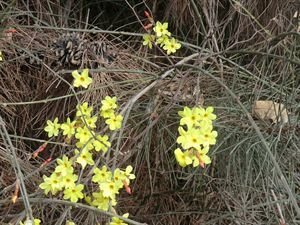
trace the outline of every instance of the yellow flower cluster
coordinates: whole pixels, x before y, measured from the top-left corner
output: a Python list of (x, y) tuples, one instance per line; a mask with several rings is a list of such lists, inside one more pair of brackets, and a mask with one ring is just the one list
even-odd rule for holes
[[(63, 192), (63, 198), (72, 202), (76, 202), (84, 198), (87, 203), (100, 209), (107, 211), (110, 207), (117, 204), (116, 196), (121, 188), (125, 188), (129, 192), (130, 180), (135, 179), (135, 175), (131, 173), (133, 169), (130, 165), (124, 170), (117, 168), (111, 172), (105, 165), (100, 169), (96, 167), (93, 171), (94, 174), (91, 181), (97, 184), (97, 189), (93, 183), (93, 192), (89, 194), (88, 186), (81, 184), (78, 174), (82, 174), (82, 172), (86, 167), (95, 165), (94, 156), (95, 152), (101, 152), (106, 153), (111, 146), (108, 135), (101, 135), (96, 132), (96, 129), (101, 130), (97, 122), (99, 116), (104, 119), (106, 125), (113, 131), (121, 128), (123, 117), (117, 113), (118, 106), (116, 97), (107, 96), (101, 102), (100, 114), (93, 114), (93, 107), (86, 102), (77, 105), (76, 116), (74, 120), (67, 118), (65, 123), (60, 124), (57, 117), (52, 121), (48, 120), (47, 125), (44, 130), (48, 133), (48, 137), (56, 137), (61, 133), (65, 136), (65, 140), (69, 143), (74, 143), (76, 147), (73, 157), (69, 158), (65, 155), (57, 159), (57, 164), (53, 173), (49, 176), (43, 176), (43, 181), (39, 186), (47, 196), (48, 192), (54, 195)], [(113, 218), (111, 224), (118, 224), (114, 220), (118, 221)], [(81, 173), (76, 165), (76, 164), (81, 166)]]
[(176, 52), (177, 50), (181, 48), (181, 44), (174, 38), (171, 37), (171, 33), (168, 30), (168, 23), (164, 23), (162, 24), (161, 22), (157, 21), (155, 26), (153, 29), (153, 30), (155, 34), (156, 35), (148, 34), (143, 35), (143, 45), (148, 46), (151, 50), (153, 45), (153, 42), (163, 48), (167, 53), (169, 55)]
[[(216, 115), (213, 112), (213, 107), (208, 107), (205, 109), (201, 107), (193, 107), (195, 108), (184, 107), (183, 111), (179, 111), (180, 121), (180, 125), (178, 129), (180, 135), (177, 139), (177, 143), (181, 145), (182, 149), (178, 148), (174, 151), (176, 159), (180, 166), (184, 167), (193, 163), (193, 167), (199, 166), (203, 167), (207, 164), (211, 164), (211, 158), (207, 155), (210, 146), (216, 143), (217, 132), (213, 130), (212, 122), (216, 119)], [(184, 125), (186, 128), (185, 130)]]
[(104, 100), (101, 101), (102, 105), (100, 110), (100, 114), (103, 118), (107, 119), (105, 121), (108, 126), (109, 124), (109, 129), (111, 130), (115, 130), (121, 128), (123, 119), (122, 115), (119, 115), (115, 113), (115, 111), (117, 108), (118, 107), (116, 103), (116, 97), (112, 97), (106, 96)]
[(107, 211), (110, 205), (115, 206), (116, 204), (116, 196), (119, 192), (120, 189), (125, 188), (130, 186), (130, 180), (135, 179), (135, 175), (131, 173), (133, 169), (132, 166), (127, 166), (124, 172), (122, 169), (117, 168), (112, 172), (104, 165), (101, 169), (97, 168), (94, 169), (93, 174), (92, 181), (98, 185), (99, 189), (95, 192), (93, 192), (91, 196), (86, 196), (85, 199), (87, 203), (100, 209)]
[(63, 198), (66, 199), (70, 199), (71, 202), (77, 202), (78, 200), (83, 198), (83, 193), (82, 191), (84, 187), (82, 184), (76, 184), (77, 179), (78, 181), (78, 177), (75, 173), (74, 175), (74, 170), (72, 161), (68, 159), (68, 157), (64, 155), (61, 159), (57, 159), (57, 165), (54, 172), (48, 177), (44, 175), (43, 178), (44, 182), (39, 185), (40, 188), (43, 189), (46, 195), (47, 195), (50, 191), (52, 195), (56, 195), (58, 192), (63, 191), (64, 195)]

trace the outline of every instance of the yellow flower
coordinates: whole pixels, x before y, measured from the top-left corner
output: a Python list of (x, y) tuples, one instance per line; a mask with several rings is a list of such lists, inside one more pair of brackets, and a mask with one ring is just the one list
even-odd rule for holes
[(62, 176), (67, 176), (68, 174), (72, 174), (73, 172), (72, 162), (70, 161), (66, 155), (63, 155), (63, 158), (61, 159), (58, 158), (57, 160), (57, 164), (58, 164), (55, 169), (55, 172), (60, 173), (61, 173)]
[[(81, 164), (82, 168), (85, 168), (87, 164), (90, 165), (94, 165), (94, 161), (92, 157), (92, 155), (89, 151), (88, 149), (84, 148), (81, 152), (79, 156), (77, 157), (76, 162), (80, 164)], [(78, 150), (75, 150), (75, 153), (76, 155), (80, 153), (79, 152)]]
[(157, 21), (155, 27), (153, 29), (156, 34), (157, 37), (160, 37), (164, 35), (170, 36), (171, 34), (168, 30), (168, 23), (164, 23), (162, 24), (161, 22)]
[(144, 34), (143, 37), (143, 41), (144, 39), (143, 44), (143, 45), (148, 46), (151, 50), (153, 46), (152, 43), (155, 39), (155, 36), (153, 35), (148, 34)]
[(48, 177), (44, 175), (43, 174), (43, 178), (44, 182), (43, 182), (38, 186), (42, 189), (46, 195), (50, 192), (54, 195), (59, 191), (62, 190), (63, 186), (62, 186), (60, 177), (57, 176), (56, 173), (54, 173), (49, 177)]
[(96, 117), (98, 116), (92, 116), (94, 117), (85, 118), (85, 121), (88, 127), (91, 128), (96, 128), (96, 122), (98, 118)]
[(113, 180), (118, 189), (121, 189), (123, 187), (124, 183), (122, 183), (126, 180), (126, 176), (124, 171), (122, 171), (118, 168), (117, 167), (114, 171), (113, 176)]
[(77, 143), (75, 144), (78, 149), (86, 148), (88, 151), (89, 149), (89, 151), (94, 149), (94, 145), (93, 145), (92, 141), (87, 141), (89, 142), (82, 142), (84, 143), (79, 142), (75, 142)]
[(92, 105), (91, 107), (89, 107), (87, 102), (84, 102), (84, 103), (80, 105), (81, 104), (77, 105), (76, 109), (77, 108), (76, 116), (79, 117), (85, 116), (83, 117), (87, 118), (91, 117), (91, 114), (93, 110), (93, 109)]
[(87, 204), (92, 205), (92, 200), (90, 196), (86, 195), (84, 195), (84, 199)]
[(113, 116), (114, 116), (114, 109), (108, 109), (106, 110), (100, 110), (100, 117), (101, 115), (104, 119), (109, 118)]
[(61, 123), (61, 128), (63, 131), (63, 135), (67, 135), (68, 138), (71, 138), (75, 133), (75, 125), (76, 121), (71, 122), (69, 117), (68, 119), (67, 117), (67, 122), (66, 122), (62, 124)]
[(95, 168), (93, 172), (94, 174), (92, 178), (92, 181), (99, 184), (103, 182), (106, 182), (111, 181), (112, 173), (109, 171), (108, 171), (106, 166), (103, 166), (101, 170), (99, 168)]
[(88, 73), (89, 73), (88, 69), (83, 69), (82, 73), (80, 75), (78, 71), (78, 70), (73, 71), (72, 74), (73, 78), (75, 79), (74, 82), (74, 87), (78, 87), (83, 86), (81, 87), (87, 88), (92, 82), (92, 78), (90, 78)]
[(207, 107), (206, 109), (202, 108), (201, 108), (199, 113), (200, 113), (201, 120), (203, 120), (206, 121), (204, 120), (212, 121), (216, 119), (216, 115), (214, 113), (213, 115), (214, 108), (212, 107)]
[(204, 147), (206, 148), (197, 151), (198, 150), (195, 150), (196, 152), (194, 157), (193, 158), (193, 167), (197, 167), (199, 165), (204, 168), (205, 164), (210, 164), (211, 162), (211, 160), (209, 156), (207, 156), (207, 154), (209, 150), (209, 148), (208, 147)]
[(44, 175), (43, 176), (44, 183), (43, 181), (39, 186), (42, 190), (44, 190), (45, 195), (46, 195), (50, 192), (52, 192), (52, 186), (50, 180), (52, 180), (48, 177)]
[(187, 125), (188, 128), (192, 128), (194, 126), (198, 126), (201, 117), (200, 116), (200, 109), (197, 107), (195, 107), (191, 109), (188, 107), (184, 107), (184, 109), (183, 111), (179, 111), (178, 114), (182, 117), (180, 121), (180, 125)]
[(48, 137), (57, 136), (58, 136), (59, 130), (61, 126), (62, 125), (58, 124), (58, 118), (56, 117), (53, 122), (49, 120), (47, 120), (47, 126), (43, 129), (48, 133)]
[(191, 128), (186, 131), (181, 127), (179, 127), (179, 131), (180, 135), (177, 139), (177, 143), (180, 144), (185, 149), (195, 148), (198, 149), (200, 148), (200, 144), (202, 144), (201, 139), (201, 137), (199, 129), (193, 128)]
[(163, 47), (165, 44), (166, 43), (169, 41), (169, 37), (167, 35), (163, 35), (156, 40), (156, 44), (157, 44), (161, 47)]
[(41, 221), (40, 219), (34, 219), (34, 225), (40, 225)]
[(88, 142), (91, 137), (92, 139), (94, 132), (89, 130), (89, 128), (85, 127), (80, 127), (76, 129), (76, 133), (75, 136), (77, 140), (78, 138), (79, 142), (84, 143)]
[(212, 131), (208, 129), (201, 129), (200, 133), (201, 137), (200, 135), (200, 141), (202, 145), (206, 147), (206, 146), (208, 147), (210, 145), (214, 145), (216, 143), (217, 131)]
[(57, 191), (61, 191), (63, 188), (61, 181), (62, 181), (63, 177), (62, 178), (61, 173), (57, 172), (54, 171), (51, 175), (50, 177), (50, 181), (52, 185), (52, 189), (55, 191), (53, 192)]
[(93, 144), (95, 148), (95, 149), (97, 152), (101, 150), (105, 153), (106, 153), (108, 149), (111, 145), (112, 144), (108, 141), (108, 137), (107, 135), (101, 136), (102, 135), (97, 135), (95, 141), (94, 139)]
[(121, 128), (123, 119), (123, 116), (121, 115), (113, 115), (113, 116), (105, 120), (106, 124), (109, 125), (109, 129), (112, 130), (116, 130), (120, 128)]
[[(108, 224), (111, 225), (129, 225), (122, 220), (122, 219), (116, 217), (112, 217), (112, 221)], [(129, 214), (127, 213), (125, 214), (123, 214), (122, 217), (127, 218), (128, 218)]]
[(106, 211), (109, 209), (110, 201), (111, 200), (107, 197), (104, 197), (102, 191), (98, 191), (100, 192), (93, 192), (92, 194), (93, 198), (92, 205), (98, 208), (99, 209)]
[(178, 42), (175, 38), (173, 38), (165, 42), (165, 45), (163, 47), (164, 50), (166, 50), (168, 55), (172, 54), (170, 53), (175, 53), (177, 50), (181, 48), (181, 44), (179, 43)]
[[(193, 167), (200, 166), (204, 168), (205, 165), (211, 163), (211, 159), (207, 154), (209, 150), (210, 145), (215, 145), (218, 132), (213, 130), (213, 125), (212, 121), (216, 119), (216, 115), (213, 112), (213, 107), (208, 107), (206, 109), (199, 107), (190, 108), (188, 107), (184, 107), (183, 111), (179, 111), (178, 113), (181, 118), (180, 123), (178, 130), (180, 135), (177, 139), (177, 143), (182, 145), (180, 146), (187, 151), (182, 152), (182, 151), (179, 147), (174, 151), (177, 162), (183, 167), (193, 163)], [(187, 124), (187, 131), (182, 126)]]
[(77, 202), (78, 200), (83, 198), (83, 195), (82, 190), (84, 189), (84, 185), (80, 184), (77, 185), (69, 188), (68, 188), (64, 190), (64, 194), (63, 198), (66, 199), (70, 199), (71, 202)]
[(174, 151), (175, 157), (180, 166), (185, 167), (193, 162), (191, 156), (190, 158), (189, 153), (188, 151), (184, 152), (182, 152), (180, 148), (178, 148)]
[(104, 198), (105, 197), (109, 197), (111, 199), (115, 199), (115, 195), (117, 194), (119, 189), (115, 183), (114, 181), (112, 181), (108, 182), (100, 183), (100, 189), (103, 193)]
[(70, 188), (76, 185), (75, 181), (76, 182), (78, 178), (78, 176), (74, 174), (67, 174), (67, 175), (63, 177), (62, 182), (62, 186), (65, 188)]
[(117, 98), (115, 97), (106, 96), (104, 100), (101, 101), (102, 104), (101, 109), (103, 111), (105, 111), (111, 109), (116, 109), (117, 107), (117, 103), (116, 105)]
[(130, 165), (128, 165), (125, 170), (124, 176), (125, 174), (126, 178), (126, 184), (128, 185), (130, 184), (130, 180), (132, 180), (136, 178), (136, 176), (132, 173), (131, 172), (133, 171), (133, 167)]

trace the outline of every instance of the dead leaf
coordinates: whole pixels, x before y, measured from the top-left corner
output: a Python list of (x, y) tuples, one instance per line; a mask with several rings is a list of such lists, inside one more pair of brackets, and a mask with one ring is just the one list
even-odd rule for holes
[(273, 101), (265, 101), (257, 100), (259, 101), (255, 101), (252, 107), (252, 115), (258, 119), (260, 119), (264, 121), (271, 120), (273, 124), (274, 123), (283, 123), (283, 124), (288, 122), (288, 113), (284, 105), (280, 103), (277, 103)]
[(12, 200), (13, 204), (15, 204), (18, 198), (19, 192), (19, 187), (20, 183), (18, 178), (16, 181), (16, 183), (15, 190), (13, 196), (12, 195)]

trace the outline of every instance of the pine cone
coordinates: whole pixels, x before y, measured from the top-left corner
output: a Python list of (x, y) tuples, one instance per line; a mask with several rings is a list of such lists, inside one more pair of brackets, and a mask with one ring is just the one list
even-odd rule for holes
[(59, 38), (53, 45), (55, 52), (57, 58), (58, 56), (58, 60), (62, 65), (69, 64), (75, 65), (77, 66), (81, 64), (82, 62), (83, 54), (85, 47), (85, 45), (86, 41), (81, 39), (79, 35), (74, 33), (70, 34), (68, 33)]
[(35, 66), (39, 66), (41, 65), (41, 61), (43, 61), (45, 57), (44, 51), (40, 50), (32, 50), (34, 51), (27, 50), (31, 52), (29, 54), (28, 52), (21, 49), (16, 49), (16, 50), (18, 57), (22, 58), (29, 64)]
[(93, 68), (97, 68), (99, 65), (108, 64), (112, 63), (116, 57), (116, 54), (113, 52), (112, 47), (113, 46), (108, 45), (102, 41), (93, 41), (95, 42), (91, 42), (89, 46), (89, 58), (92, 62), (92, 66)]

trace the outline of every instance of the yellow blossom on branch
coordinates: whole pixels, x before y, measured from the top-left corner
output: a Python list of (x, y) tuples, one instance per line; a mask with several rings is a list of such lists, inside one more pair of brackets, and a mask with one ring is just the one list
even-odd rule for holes
[(192, 108), (192, 109), (188, 107), (184, 107), (184, 109), (183, 111), (179, 111), (178, 113), (182, 118), (180, 120), (180, 125), (187, 125), (188, 128), (192, 128), (194, 126), (198, 126), (201, 118), (200, 115), (200, 108), (196, 107)]
[(207, 107), (206, 109), (202, 108), (201, 108), (199, 113), (200, 115), (201, 120), (205, 120), (212, 121), (216, 119), (216, 115), (213, 113), (214, 109), (213, 107)]
[(88, 141), (89, 141), (89, 139), (93, 137), (94, 132), (90, 130), (90, 129), (85, 126), (84, 127), (80, 127), (76, 129), (76, 133), (75, 135), (76, 139), (80, 140), (78, 141), (84, 144), (85, 143)]
[(124, 181), (126, 180), (126, 176), (124, 171), (123, 171), (118, 168), (116, 168), (113, 173), (113, 180), (118, 189), (121, 189), (124, 185)]
[(171, 33), (168, 30), (168, 22), (162, 23), (159, 21), (157, 21), (153, 29), (155, 36), (150, 33), (148, 33), (143, 35), (143, 45), (145, 45), (152, 49), (153, 43), (154, 41), (156, 45), (157, 45), (164, 49), (167, 53), (169, 55), (176, 52), (177, 50), (181, 48), (181, 44), (174, 38), (171, 37)]
[(152, 44), (154, 40), (155, 42), (155, 37), (154, 35), (146, 34), (142, 36), (144, 37), (143, 38), (144, 42), (143, 40), (143, 45), (150, 47), (148, 48), (151, 49), (152, 49), (153, 45)]
[(89, 108), (88, 103), (89, 102), (84, 102), (84, 103), (77, 105), (76, 109), (77, 107), (76, 116), (79, 117), (83, 117), (87, 118), (91, 117), (91, 114), (93, 110), (93, 108), (91, 105)]
[(78, 87), (82, 86), (83, 88), (87, 88), (92, 82), (92, 78), (89, 77), (89, 71), (88, 69), (84, 69), (81, 74), (76, 70), (72, 72), (72, 75), (74, 79), (74, 87)]
[(160, 37), (164, 35), (170, 36), (171, 34), (168, 30), (168, 23), (166, 23), (166, 22), (162, 24), (161, 22), (157, 21), (155, 27), (153, 29), (156, 34), (157, 37)]
[(61, 124), (61, 128), (63, 131), (63, 135), (65, 135), (69, 138), (71, 138), (75, 133), (75, 127), (76, 121), (72, 121), (71, 123), (70, 118), (67, 118), (67, 121), (65, 123)]
[(101, 135), (97, 135), (94, 141), (93, 140), (93, 144), (95, 148), (95, 149), (98, 153), (98, 151), (103, 151), (104, 153), (107, 152), (108, 148), (112, 145), (111, 144), (108, 140), (110, 138), (106, 135), (102, 136)]
[(125, 170), (124, 174), (126, 178), (125, 181), (127, 186), (128, 185), (130, 184), (130, 180), (132, 180), (136, 178), (136, 176), (132, 173), (133, 169), (134, 168), (130, 165), (128, 165)]
[(91, 205), (92, 205), (98, 208), (99, 209), (106, 211), (109, 209), (110, 204), (111, 202), (112, 206), (117, 204), (116, 203), (115, 200), (113, 205), (113, 202), (109, 199), (111, 198), (105, 197), (103, 196), (103, 192), (101, 191), (97, 191), (99, 192), (93, 192), (92, 194), (93, 198), (93, 202), (92, 200)]
[(105, 197), (109, 197), (111, 199), (115, 199), (115, 195), (118, 193), (119, 189), (115, 183), (114, 181), (112, 181), (108, 182), (100, 183), (100, 189), (103, 193), (104, 198)]
[(171, 39), (165, 42), (165, 45), (163, 47), (164, 50), (166, 50), (168, 55), (172, 54), (170, 53), (175, 53), (177, 50), (181, 48), (181, 44), (174, 38)]
[(200, 130), (196, 128), (191, 128), (186, 131), (181, 127), (179, 127), (179, 132), (181, 136), (180, 135), (177, 139), (177, 143), (183, 145), (181, 146), (185, 149), (195, 148), (198, 149), (200, 148), (201, 140)]
[(169, 41), (169, 37), (166, 35), (162, 35), (161, 37), (157, 38), (157, 39), (155, 43), (159, 45), (161, 47), (163, 47), (165, 44), (166, 43)]
[(67, 174), (67, 175), (63, 177), (62, 182), (62, 186), (65, 188), (70, 188), (76, 185), (76, 180), (77, 182), (78, 176), (75, 174)]
[(45, 195), (47, 195), (50, 191), (53, 195), (54, 194), (58, 191), (55, 191), (52, 187), (51, 179), (48, 177), (44, 175), (43, 174), (43, 179), (44, 181), (38, 186), (43, 190), (44, 190)]
[(100, 116), (101, 116), (105, 119), (109, 118), (113, 116), (114, 116), (115, 112), (114, 113), (114, 109), (108, 109), (106, 110), (100, 110)]
[(92, 178), (92, 181), (99, 184), (103, 182), (107, 182), (111, 181), (112, 173), (109, 171), (108, 171), (106, 166), (103, 166), (101, 169), (101, 171), (99, 168), (95, 168), (93, 172), (94, 172), (94, 174)]
[(101, 109), (101, 110), (106, 111), (104, 110), (115, 109), (117, 108), (117, 102), (116, 104), (117, 98), (115, 97), (106, 96), (104, 100), (101, 101), (102, 104)]
[(190, 157), (188, 152), (186, 151), (187, 152), (182, 152), (180, 148), (178, 148), (174, 151), (175, 157), (180, 166), (185, 167), (188, 165), (192, 164), (192, 162), (193, 162), (191, 157)]
[(63, 198), (66, 199), (70, 199), (71, 202), (77, 202), (78, 200), (83, 198), (83, 194), (82, 191), (84, 188), (85, 187), (81, 184), (78, 184), (78, 185), (68, 188), (64, 190), (64, 194)]
[(98, 118), (97, 116), (92, 116), (94, 117), (85, 118), (85, 122), (89, 128), (94, 128), (92, 129), (96, 128), (96, 122)]
[(112, 116), (106, 120), (105, 121), (108, 126), (109, 124), (109, 129), (111, 130), (115, 130), (120, 129), (122, 125), (123, 117), (122, 115), (114, 115)]
[[(83, 167), (81, 168), (85, 168), (87, 164), (88, 165), (94, 165), (95, 162), (94, 161), (92, 157), (92, 155), (91, 153), (88, 149), (84, 148), (81, 152), (79, 156), (77, 157), (76, 162), (80, 164)], [(78, 150), (75, 150), (75, 153), (76, 155), (80, 153), (79, 152)]]
[(58, 164), (55, 169), (55, 172), (60, 172), (62, 176), (66, 176), (68, 174), (72, 174), (73, 172), (72, 161), (70, 161), (66, 155), (63, 155), (62, 159), (57, 158), (57, 164)]
[(209, 150), (209, 149), (207, 146), (206, 148), (199, 150), (195, 150), (196, 152), (193, 158), (193, 167), (197, 167), (199, 164), (203, 169), (206, 164), (210, 164), (211, 162), (211, 160), (209, 156), (207, 156), (207, 154)]
[(63, 187), (61, 181), (62, 177), (57, 175), (58, 174), (54, 173), (49, 177), (48, 177), (44, 175), (43, 178), (44, 182), (42, 182), (39, 186), (40, 188), (44, 190), (44, 192), (46, 195), (50, 192), (54, 195), (59, 191), (61, 191)]
[(58, 136), (59, 130), (61, 126), (58, 122), (58, 118), (56, 117), (53, 122), (49, 120), (47, 122), (47, 126), (43, 129), (48, 133), (48, 137), (57, 136)]

